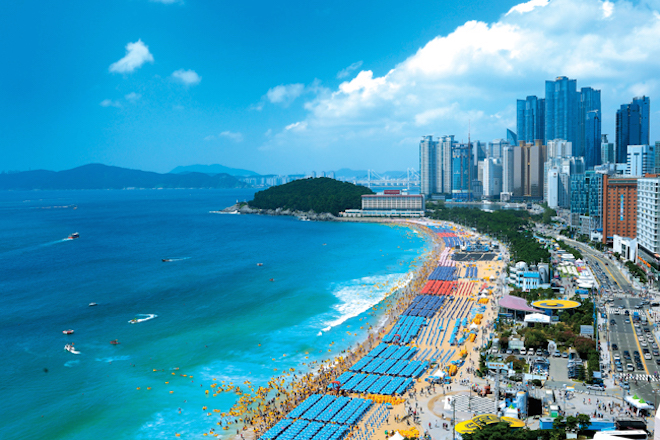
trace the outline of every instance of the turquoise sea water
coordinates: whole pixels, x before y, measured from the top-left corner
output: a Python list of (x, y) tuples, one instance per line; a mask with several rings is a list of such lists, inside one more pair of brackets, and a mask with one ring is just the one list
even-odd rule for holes
[[(241, 385), (246, 379), (261, 385), (280, 371), (335, 354), (365, 337), (367, 321), (374, 325), (379, 317), (367, 314), (428, 248), (426, 241), (406, 228), (369, 224), (301, 222), (292, 218), (210, 214), (215, 210), (252, 197), (253, 190), (138, 190), (134, 191), (41, 191), (0, 193), (0, 322), (3, 369), (0, 384), (0, 439), (129, 439), (188, 438), (197, 438), (215, 426), (219, 416), (208, 417), (202, 407), (225, 411), (235, 402), (235, 394), (204, 395), (213, 378)], [(133, 325), (127, 322), (139, 314), (157, 314), (158, 318)], [(62, 347), (72, 341), (81, 355), (68, 354)], [(74, 231), (81, 233), (78, 240), (62, 240)], [(74, 335), (63, 335), (63, 329), (75, 329)], [(117, 338), (121, 345), (109, 344)]]

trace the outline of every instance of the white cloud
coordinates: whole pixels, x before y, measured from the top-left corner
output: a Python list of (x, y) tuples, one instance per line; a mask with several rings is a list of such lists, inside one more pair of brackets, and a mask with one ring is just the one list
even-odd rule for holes
[(514, 12), (517, 12), (521, 14), (533, 11), (537, 7), (542, 7), (546, 6), (549, 2), (549, 0), (531, 0), (527, 2), (519, 4), (513, 7), (508, 11), (506, 15), (510, 15)]
[[(472, 126), (472, 138), (484, 140), (505, 137), (507, 127), (515, 131), (515, 101), (530, 95), (544, 96), (545, 81), (564, 75), (578, 80), (578, 88), (589, 86), (602, 90), (603, 133), (614, 133), (615, 110), (641, 92), (654, 97), (660, 92), (660, 44), (659, 2), (636, 5), (623, 0), (611, 1), (612, 7), (599, 0), (527, 1), (492, 23), (469, 21), (448, 34), (436, 37), (384, 75), (378, 76), (368, 70), (341, 84), (334, 90), (324, 90), (304, 102), (305, 116), (266, 139), (260, 150), (279, 155), (282, 161), (299, 160), (302, 154), (321, 153), (329, 167), (341, 165), (348, 155), (354, 159), (352, 166), (378, 167), (378, 163), (418, 166), (418, 144), (402, 145), (400, 140), (417, 138), (427, 134), (455, 134), (458, 140), (467, 140), (468, 120)], [(272, 102), (284, 102), (287, 96), (300, 96), (303, 92), (300, 84), (296, 89), (279, 86), (268, 92)], [(652, 117), (652, 131), (658, 126), (658, 121)]]
[(130, 73), (139, 68), (146, 62), (150, 62), (153, 63), (154, 59), (147, 46), (139, 39), (137, 42), (126, 44), (126, 55), (118, 61), (110, 65), (109, 71), (115, 73)]
[(243, 134), (239, 132), (225, 131), (223, 131), (216, 136), (216, 135), (209, 135), (204, 138), (205, 141), (209, 141), (219, 139), (224, 137), (229, 139), (237, 143), (241, 143), (244, 139)]
[(187, 86), (198, 85), (201, 81), (202, 77), (197, 74), (194, 70), (190, 70), (178, 69), (171, 74), (172, 78), (181, 83)]
[(298, 132), (300, 131), (304, 131), (307, 127), (308, 123), (305, 121), (301, 121), (286, 125), (285, 130), (289, 131), (289, 130)]
[(219, 134), (220, 137), (225, 137), (232, 140), (233, 141), (239, 143), (243, 141), (243, 134), (239, 132), (224, 131)]
[(273, 88), (269, 89), (266, 95), (268, 100), (272, 103), (281, 104), (287, 106), (292, 102), (304, 92), (305, 88), (304, 84), (296, 83), (297, 84), (279, 85)]
[(121, 103), (117, 101), (114, 101), (110, 99), (105, 99), (98, 104), (102, 106), (103, 107), (114, 107), (118, 108), (122, 107)]
[(343, 69), (337, 73), (337, 77), (338, 79), (342, 79), (347, 77), (354, 71), (358, 69), (362, 66), (363, 62), (364, 61), (358, 61), (354, 63), (353, 63), (349, 66)]
[(125, 99), (130, 102), (135, 102), (141, 99), (142, 95), (134, 92), (132, 92), (124, 96)]
[(614, 10), (614, 5), (612, 2), (605, 0), (602, 5), (603, 13), (603, 18), (609, 18), (612, 14)]

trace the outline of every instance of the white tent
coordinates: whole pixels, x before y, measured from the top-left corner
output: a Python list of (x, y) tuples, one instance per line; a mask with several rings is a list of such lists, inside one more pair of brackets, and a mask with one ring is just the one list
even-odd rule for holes
[(479, 327), (476, 323), (472, 323), (469, 327), (471, 329), (477, 329)]
[(638, 409), (644, 409), (649, 410), (654, 409), (653, 405), (646, 402), (642, 399), (639, 398), (635, 399), (636, 395), (634, 397), (629, 395), (625, 397), (625, 401), (632, 405), (633, 406)]
[(551, 319), (550, 316), (538, 313), (533, 313), (525, 316), (524, 321), (524, 322), (541, 323), (550, 323)]
[(397, 430), (395, 433), (390, 439), (395, 440), (404, 440), (404, 438)]

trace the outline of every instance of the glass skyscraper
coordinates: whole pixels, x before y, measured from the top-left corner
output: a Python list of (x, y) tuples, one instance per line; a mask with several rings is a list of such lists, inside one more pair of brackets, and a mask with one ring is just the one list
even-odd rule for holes
[[(590, 155), (594, 156), (594, 152), (588, 150), (593, 149), (600, 151), (600, 133), (601, 129), (600, 125), (601, 121), (601, 92), (590, 87), (583, 87), (579, 94), (578, 117), (578, 131), (577, 144), (574, 144), (574, 151), (575, 155), (585, 157), (588, 169), (593, 167), (587, 159)], [(592, 115), (591, 123), (597, 122), (598, 127), (587, 127), (589, 115), (591, 111), (598, 111), (597, 119)], [(594, 131), (598, 131), (598, 136), (594, 137)]]
[(577, 92), (577, 82), (562, 76), (553, 81), (546, 81), (545, 90), (545, 135), (544, 144), (547, 140), (562, 139), (571, 142), (576, 145), (578, 133), (578, 104), (579, 96)]
[(632, 104), (623, 104), (616, 114), (616, 147), (617, 163), (626, 163), (627, 159), (629, 145), (649, 145), (649, 127), (650, 105), (650, 98), (643, 96), (633, 98)]
[[(599, 110), (593, 110), (586, 113), (586, 116), (584, 126), (584, 143), (585, 149), (583, 153), (585, 160), (585, 165), (587, 169), (592, 169), (597, 165), (601, 165), (601, 145), (602, 141), (601, 136), (601, 119)], [(575, 155), (580, 156), (580, 154)]]
[(459, 144), (452, 149), (452, 199), (467, 201), (472, 199), (471, 184), (472, 177), (471, 174), (471, 163), (472, 149), (470, 144)]
[(517, 100), (517, 140), (532, 143), (536, 140), (545, 140), (545, 99), (539, 99), (535, 96), (529, 96), (524, 100)]

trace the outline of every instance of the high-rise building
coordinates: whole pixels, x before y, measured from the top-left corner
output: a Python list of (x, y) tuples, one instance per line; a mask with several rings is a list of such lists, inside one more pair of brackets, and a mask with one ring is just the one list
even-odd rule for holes
[(513, 193), (514, 183), (514, 148), (520, 148), (513, 145), (508, 145), (503, 148), (502, 155), (502, 192)]
[(637, 183), (637, 236), (640, 254), (648, 254), (647, 258), (657, 262), (660, 251), (660, 178), (657, 177), (640, 178)]
[(616, 152), (614, 143), (608, 142), (607, 134), (601, 134), (601, 164), (614, 163), (616, 162)]
[(647, 145), (650, 143), (649, 132), (650, 98), (644, 96), (633, 98), (632, 103), (622, 105), (616, 114), (616, 141), (617, 163), (626, 163), (628, 150), (627, 149), (628, 145)]
[(524, 197), (526, 184), (525, 175), (525, 171), (527, 163), (527, 148), (524, 147), (524, 142), (520, 142), (519, 146), (513, 148), (513, 163), (512, 167), (513, 173), (513, 182), (512, 189), (513, 197), (521, 198)]
[(462, 143), (455, 146), (452, 150), (452, 199), (457, 200), (462, 200), (466, 201), (472, 199), (471, 187), (472, 177), (471, 145)]
[(445, 136), (442, 136), (439, 141), (439, 148), (438, 167), (440, 167), (442, 172), (437, 174), (439, 181), (437, 185), (439, 193), (448, 194), (452, 194), (452, 184), (453, 180), (452, 171), (452, 151), (458, 144), (454, 139), (454, 135), (449, 135)]
[(420, 151), (419, 155), (420, 159), (420, 190), (421, 194), (428, 196), (437, 192), (436, 184), (437, 178), (437, 150), (438, 142), (433, 140), (433, 138), (430, 134), (429, 136), (424, 136), (420, 142)]
[[(600, 157), (589, 151), (592, 148), (600, 152), (601, 114), (601, 92), (590, 87), (583, 87), (579, 93), (578, 114), (578, 127), (577, 144), (575, 150), (575, 155), (584, 157), (588, 168), (593, 168), (594, 164), (590, 164), (590, 160), (586, 159), (591, 155), (599, 161)], [(590, 120), (590, 113), (596, 111), (598, 114), (591, 114)], [(593, 136), (597, 131), (597, 137)]]
[(603, 175), (602, 192), (603, 190), (602, 205), (602, 212), (603, 242), (606, 243), (613, 240), (614, 235), (630, 238), (636, 237), (637, 217), (637, 185), (638, 177), (611, 177), (607, 175)]
[(525, 171), (528, 173), (529, 189), (526, 196), (536, 199), (543, 199), (544, 175), (544, 164), (546, 160), (546, 146), (542, 144), (542, 140), (536, 140), (534, 144), (529, 146), (529, 158), (528, 167)]
[(550, 208), (555, 209), (559, 208), (559, 185), (560, 187), (559, 168), (550, 168), (546, 173), (546, 186), (547, 190), (545, 198), (544, 198)]
[(660, 141), (656, 141), (655, 144), (655, 169), (654, 173), (656, 174), (660, 174)]
[(573, 152), (572, 143), (561, 139), (555, 139), (557, 140), (547, 141), (547, 155), (548, 159), (560, 158), (569, 157), (573, 156)]
[(571, 175), (570, 206), (573, 227), (580, 224), (580, 216), (590, 217), (590, 232), (601, 227), (602, 221), (602, 206), (601, 208), (603, 174), (590, 170), (583, 173)]
[(502, 191), (502, 179), (503, 173), (502, 160), (499, 158), (486, 158), (483, 163), (483, 195), (486, 197), (498, 197)]
[(561, 76), (554, 81), (546, 81), (545, 88), (545, 140), (559, 139), (563, 139), (576, 144), (578, 132), (578, 102), (579, 96), (577, 92), (577, 85), (576, 80), (570, 80), (566, 77)]
[(517, 100), (517, 138), (518, 142), (523, 141), (532, 143), (536, 140), (545, 140), (545, 99), (539, 99), (535, 96), (529, 96), (524, 100)]
[(503, 154), (503, 147), (510, 145), (506, 140), (502, 139), (498, 139), (491, 141), (488, 145), (486, 158), (501, 158)]
[(654, 146), (648, 145), (629, 145), (627, 149), (628, 150), (626, 164), (626, 169), (625, 174), (628, 176), (643, 176), (647, 174), (652, 174), (655, 170), (655, 150)]
[(600, 110), (591, 110), (586, 113), (586, 119), (583, 125), (584, 129), (584, 152), (585, 164), (588, 169), (592, 169), (596, 166), (601, 164), (601, 123)]
[(507, 141), (509, 145), (513, 146), (518, 145), (518, 138), (516, 133), (509, 129), (507, 129)]

